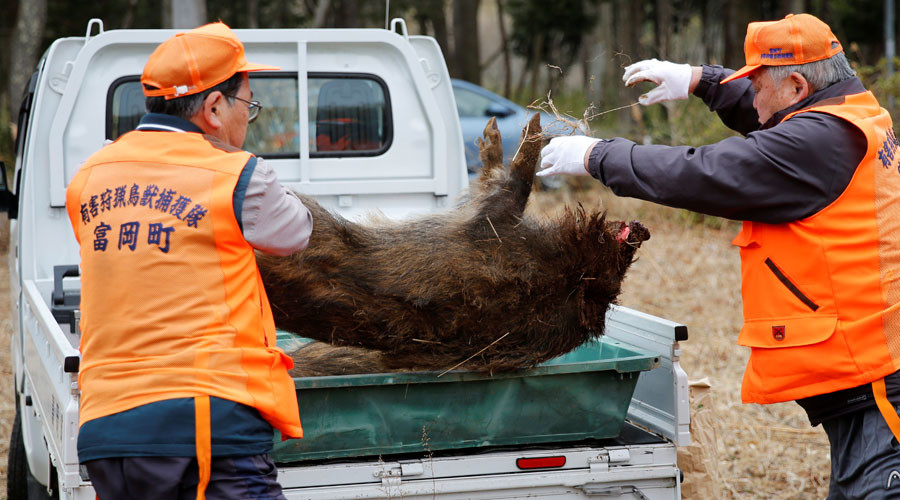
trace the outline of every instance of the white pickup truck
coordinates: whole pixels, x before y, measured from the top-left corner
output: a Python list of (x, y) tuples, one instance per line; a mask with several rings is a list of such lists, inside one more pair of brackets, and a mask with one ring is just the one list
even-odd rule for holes
[[(423, 499), (525, 498), (680, 499), (681, 476), (676, 463), (676, 446), (690, 443), (687, 377), (678, 364), (679, 342), (688, 338), (685, 326), (618, 306), (609, 312), (605, 338), (537, 368), (493, 377), (455, 372), (440, 379), (432, 373), (380, 374), (295, 379), (307, 439), (277, 444), (273, 454), (287, 499), (388, 498)], [(17, 408), (10, 446), (8, 485), (10, 498), (95, 499), (90, 480), (77, 458), (79, 339), (79, 253), (64, 207), (66, 186), (81, 162), (105, 143), (132, 129), (144, 112), (139, 76), (150, 51), (174, 32), (165, 30), (104, 30), (101, 21), (91, 20), (84, 37), (57, 39), (45, 53), (27, 87), (19, 117), (15, 175), (0, 187), (0, 204), (11, 217), (9, 259), (13, 321), (11, 348)], [(314, 196), (324, 205), (350, 219), (375, 208), (392, 217), (450, 209), (467, 184), (464, 150), (449, 76), (437, 43), (429, 37), (409, 36), (403, 20), (393, 20), (390, 30), (237, 30), (250, 59), (281, 66), (280, 72), (254, 73), (250, 85), (266, 109), (249, 130), (245, 148), (267, 158), (287, 187)], [(283, 333), (278, 342), (288, 345), (302, 341)], [(368, 414), (359, 410), (359, 400), (367, 400)]]

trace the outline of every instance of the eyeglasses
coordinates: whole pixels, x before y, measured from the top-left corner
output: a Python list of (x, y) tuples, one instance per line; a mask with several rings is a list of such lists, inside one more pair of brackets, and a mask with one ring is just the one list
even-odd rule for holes
[(227, 97), (238, 100), (247, 104), (248, 108), (249, 116), (248, 123), (254, 122), (263, 106), (261, 105), (259, 101), (249, 101), (238, 97), (233, 95), (225, 95)]

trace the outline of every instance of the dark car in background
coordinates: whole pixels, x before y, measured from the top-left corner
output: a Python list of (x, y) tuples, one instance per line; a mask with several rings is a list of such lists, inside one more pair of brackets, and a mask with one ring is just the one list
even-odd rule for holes
[[(504, 163), (508, 162), (516, 152), (522, 131), (527, 121), (536, 111), (527, 109), (484, 88), (469, 82), (457, 79), (451, 79), (456, 101), (465, 149), (466, 161), (470, 177), (480, 170), (481, 164), (476, 140), (482, 137), (484, 128), (491, 117), (496, 117), (499, 130), (501, 135), (504, 154)], [(551, 114), (541, 111), (541, 124), (546, 138), (550, 135), (572, 135), (572, 127), (560, 122)], [(574, 133), (581, 135), (581, 130)]]

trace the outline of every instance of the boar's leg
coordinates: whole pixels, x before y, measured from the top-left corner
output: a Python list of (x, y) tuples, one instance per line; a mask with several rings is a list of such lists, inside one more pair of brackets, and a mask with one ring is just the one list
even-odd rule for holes
[(482, 167), (478, 180), (483, 192), (490, 184), (490, 179), (494, 176), (503, 174), (503, 151), (500, 134), (496, 122), (496, 118), (492, 117), (487, 124), (483, 132), (484, 140), (480, 138), (477, 139)]

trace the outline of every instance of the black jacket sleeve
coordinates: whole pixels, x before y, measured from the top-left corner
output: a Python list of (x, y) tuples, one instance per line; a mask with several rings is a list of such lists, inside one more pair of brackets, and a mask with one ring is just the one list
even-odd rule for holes
[(849, 122), (825, 113), (806, 112), (770, 129), (749, 133), (746, 138), (732, 137), (714, 144), (698, 147), (682, 146), (642, 145), (620, 138), (598, 143), (589, 156), (589, 171), (620, 196), (634, 197), (674, 207), (737, 220), (780, 223), (803, 219), (825, 208), (845, 190), (866, 150), (865, 134)]
[(746, 136), (729, 138), (714, 144), (698, 147), (649, 145), (641, 146), (622, 138), (599, 142), (590, 153), (588, 168), (592, 175), (611, 188), (617, 195), (634, 197), (674, 207), (732, 219), (772, 223), (782, 223), (806, 218), (818, 212), (837, 199), (846, 188), (867, 150), (867, 141), (862, 131), (848, 121), (826, 113), (808, 111), (782, 121), (792, 111), (808, 108), (825, 99), (864, 92), (865, 88), (857, 78), (845, 80), (818, 91), (790, 108), (778, 112), (762, 127), (757, 124), (758, 115), (753, 107), (754, 91), (746, 77), (722, 85), (718, 83), (730, 72), (720, 67), (706, 66), (695, 92), (727, 125)]

